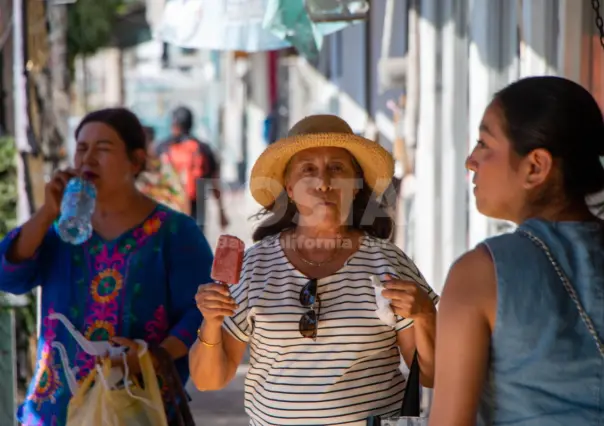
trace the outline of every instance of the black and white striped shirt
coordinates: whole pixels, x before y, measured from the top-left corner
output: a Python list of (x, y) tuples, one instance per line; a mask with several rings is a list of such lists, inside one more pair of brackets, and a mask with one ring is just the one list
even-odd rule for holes
[(365, 425), (368, 415), (393, 414), (399, 410), (404, 392), (405, 379), (399, 368), (400, 360), (395, 333), (412, 325), (412, 320), (399, 318), (394, 329), (384, 324), (376, 315), (375, 293), (370, 280), (372, 274), (384, 279), (387, 274), (418, 283), (427, 290), (435, 304), (439, 298), (429, 287), (412, 261), (392, 243), (365, 235), (359, 249), (337, 273), (318, 281), (318, 294), (321, 301), (317, 341), (300, 336), (299, 319), (309, 309), (300, 306), (299, 293), (309, 279), (288, 262), (277, 235), (266, 238), (246, 251), (240, 283), (231, 288), (231, 293), (239, 306), (235, 315), (225, 319), (224, 327), (237, 339), (250, 344), (250, 364), (245, 383), (245, 407), (253, 425)]

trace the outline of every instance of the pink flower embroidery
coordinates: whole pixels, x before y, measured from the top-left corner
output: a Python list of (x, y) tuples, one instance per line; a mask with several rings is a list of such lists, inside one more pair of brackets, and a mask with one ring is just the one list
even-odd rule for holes
[(111, 254), (109, 253), (107, 245), (103, 245), (100, 253), (95, 257), (95, 261), (94, 266), (95, 270), (100, 271), (107, 269), (114, 269), (119, 270), (123, 267), (125, 262), (125, 258), (124, 254), (120, 253), (116, 246)]
[(76, 376), (78, 381), (80, 382), (87, 377), (90, 372), (95, 366), (95, 360), (93, 356), (88, 355), (85, 351), (78, 347), (77, 349), (76, 358), (75, 362), (78, 368), (78, 371)]
[(48, 310), (48, 314), (42, 321), (44, 331), (43, 332), (44, 343), (49, 345), (53, 342), (56, 337), (55, 329), (59, 320), (51, 320), (48, 315), (49, 315), (56, 312), (51, 306)]
[(164, 306), (160, 305), (154, 312), (153, 319), (149, 320), (145, 326), (145, 330), (147, 333), (146, 341), (150, 343), (159, 344), (165, 338), (169, 326), (168, 321), (166, 310)]
[(116, 325), (118, 321), (118, 304), (116, 299), (107, 302), (103, 304), (99, 303), (94, 303), (90, 305), (91, 312), (89, 316), (86, 321), (87, 326), (95, 322), (95, 320), (106, 321)]

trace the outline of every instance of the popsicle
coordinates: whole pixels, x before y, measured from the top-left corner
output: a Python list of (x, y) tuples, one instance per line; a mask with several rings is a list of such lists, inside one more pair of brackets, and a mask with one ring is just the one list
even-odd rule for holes
[(211, 273), (211, 278), (215, 281), (219, 283), (231, 285), (239, 283), (242, 266), (245, 245), (243, 241), (236, 237), (231, 235), (221, 235), (218, 240)]

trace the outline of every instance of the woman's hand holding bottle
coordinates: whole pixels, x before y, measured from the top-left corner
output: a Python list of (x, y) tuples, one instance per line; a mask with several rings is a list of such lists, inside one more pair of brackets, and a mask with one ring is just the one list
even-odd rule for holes
[(50, 221), (51, 224), (59, 215), (61, 210), (61, 203), (65, 189), (69, 180), (77, 175), (76, 171), (72, 169), (67, 169), (55, 172), (52, 178), (45, 186), (45, 199), (41, 211)]

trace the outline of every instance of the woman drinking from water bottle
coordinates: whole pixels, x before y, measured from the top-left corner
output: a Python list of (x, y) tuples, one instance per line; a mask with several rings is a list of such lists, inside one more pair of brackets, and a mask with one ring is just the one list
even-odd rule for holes
[[(24, 225), (11, 232), (0, 244), (0, 290), (16, 294), (26, 293), (38, 286), (42, 286), (42, 326), (39, 339), (36, 371), (25, 400), (18, 410), (19, 421), (25, 425), (60, 426), (65, 424), (68, 404), (72, 395), (67, 385), (68, 376), (52, 342), (58, 342), (65, 346), (71, 370), (77, 366), (76, 379), (83, 380), (94, 365), (95, 359), (79, 345), (65, 327), (48, 314), (58, 313), (71, 322), (84, 337), (92, 341), (108, 341), (135, 349), (134, 339), (143, 339), (150, 345), (162, 346), (175, 361), (182, 383), (188, 378), (187, 352), (194, 339), (202, 317), (195, 305), (194, 297), (199, 283), (208, 281), (212, 262), (211, 249), (193, 220), (151, 200), (136, 189), (136, 176), (145, 168), (145, 134), (137, 116), (124, 108), (94, 111), (84, 118), (75, 132), (77, 146), (73, 169), (58, 171), (46, 185), (44, 204)], [(83, 176), (97, 187), (96, 206), (91, 218), (93, 235), (81, 245), (66, 244), (59, 236), (53, 224), (60, 214), (61, 201), (67, 183), (73, 176)], [(131, 350), (127, 358), (129, 370), (136, 372), (139, 367), (135, 350)]]

